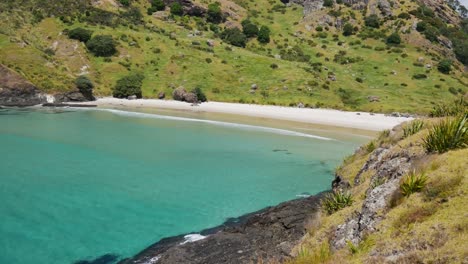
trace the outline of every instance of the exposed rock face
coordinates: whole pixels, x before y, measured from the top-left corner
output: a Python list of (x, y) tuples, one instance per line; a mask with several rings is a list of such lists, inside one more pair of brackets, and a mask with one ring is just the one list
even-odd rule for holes
[(172, 95), (174, 100), (181, 101), (185, 100), (184, 99), (184, 96), (187, 92), (184, 87), (179, 87), (174, 90)]
[(0, 64), (0, 105), (7, 106), (29, 106), (41, 104), (47, 102), (46, 96), (42, 93), (31, 83), (15, 72), (11, 70), (5, 66)]
[(277, 206), (268, 208), (227, 223), (218, 228), (201, 232), (202, 235), (209, 235), (205, 239), (190, 243), (183, 243), (185, 237), (181, 236), (164, 239), (150, 247), (131, 259), (124, 260), (119, 264), (141, 264), (145, 263), (172, 264), (176, 263), (181, 264), (211, 264), (230, 263), (234, 264), (249, 263), (259, 263), (259, 261), (281, 261), (287, 258), (293, 247), (302, 237), (306, 232), (306, 224), (318, 215), (321, 194), (302, 199), (295, 200), (283, 203)]
[(185, 93), (184, 96), (184, 101), (188, 102), (189, 103), (196, 103), (198, 102), (198, 98), (197, 95), (191, 92), (187, 93)]

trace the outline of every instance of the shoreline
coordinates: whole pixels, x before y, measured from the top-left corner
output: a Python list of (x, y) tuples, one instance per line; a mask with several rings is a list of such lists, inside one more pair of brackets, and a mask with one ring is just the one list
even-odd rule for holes
[[(100, 108), (127, 108), (131, 109), (140, 108), (157, 109), (176, 110), (195, 113), (207, 113), (226, 114), (278, 120), (320, 125), (371, 131), (375, 132), (393, 128), (403, 122), (414, 119), (410, 117), (395, 117), (382, 114), (377, 114), (362, 112), (351, 112), (329, 109), (318, 109), (287, 107), (279, 106), (215, 102), (207, 102), (194, 106), (188, 103), (184, 102), (169, 100), (147, 99), (141, 99), (131, 100), (106, 97), (104, 98), (99, 98), (92, 103), (97, 105)], [(89, 104), (88, 101), (83, 103), (72, 103), (75, 105)]]

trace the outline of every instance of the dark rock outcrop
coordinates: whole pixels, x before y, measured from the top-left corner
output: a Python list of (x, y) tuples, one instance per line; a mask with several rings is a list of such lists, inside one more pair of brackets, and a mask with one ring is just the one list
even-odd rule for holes
[(234, 264), (249, 263), (256, 263), (260, 260), (266, 261), (271, 260), (281, 261), (287, 259), (292, 249), (306, 233), (306, 225), (317, 216), (319, 210), (321, 194), (283, 203), (240, 218), (235, 221), (230, 221), (219, 227), (201, 232), (207, 238), (194, 242), (184, 243), (184, 235), (164, 239), (148, 248), (133, 258), (124, 260), (119, 264), (141, 264), (146, 263), (171, 264), (175, 263), (182, 264), (186, 263), (195, 264), (212, 264), (230, 263)]
[(7, 106), (29, 106), (41, 104), (47, 102), (45, 94), (41, 93), (38, 88), (28, 81), (23, 77), (5, 66), (0, 64), (0, 105)]

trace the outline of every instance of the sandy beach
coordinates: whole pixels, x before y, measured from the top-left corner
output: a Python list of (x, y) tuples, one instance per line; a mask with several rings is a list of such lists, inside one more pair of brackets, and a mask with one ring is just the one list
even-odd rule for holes
[(362, 112), (350, 112), (328, 109), (318, 109), (300, 108), (276, 106), (246, 104), (215, 102), (206, 102), (193, 107), (190, 103), (170, 100), (144, 99), (130, 100), (107, 97), (98, 99), (93, 103), (100, 107), (105, 108), (107, 107), (112, 108), (116, 107), (121, 108), (149, 108), (162, 109), (181, 110), (195, 112), (220, 113), (283, 120), (305, 123), (366, 130), (375, 131), (379, 131), (392, 128), (400, 123), (411, 120), (411, 118), (401, 117), (393, 117), (382, 114), (373, 114)]

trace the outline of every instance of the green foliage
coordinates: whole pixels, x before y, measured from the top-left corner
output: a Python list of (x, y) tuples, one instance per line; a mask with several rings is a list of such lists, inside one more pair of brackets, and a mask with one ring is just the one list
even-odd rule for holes
[(423, 144), (426, 151), (430, 153), (434, 152), (443, 153), (453, 149), (466, 148), (468, 145), (468, 114), (464, 114), (453, 118), (446, 118), (439, 123), (435, 125), (430, 129), (429, 133), (423, 140)]
[(229, 29), (225, 29), (221, 34), (221, 38), (230, 44), (236, 46), (241, 47), (245, 47), (247, 39), (246, 35), (239, 30), (241, 29), (235, 28), (231, 28)]
[(126, 98), (129, 96), (137, 95), (138, 99), (142, 97), (142, 93), (141, 89), (143, 78), (144, 80), (144, 75), (140, 73), (135, 73), (137, 74), (132, 74), (125, 76), (118, 80), (114, 88), (113, 92), (113, 96), (117, 98)]
[(93, 31), (78, 27), (78, 28), (73, 29), (68, 32), (68, 37), (72, 39), (78, 40), (85, 43), (91, 38)]
[(80, 76), (75, 79), (75, 84), (78, 89), (87, 99), (92, 100), (94, 99), (92, 93), (94, 86), (94, 85), (91, 80), (87, 77), (83, 75)]
[(438, 64), (437, 68), (440, 72), (445, 74), (449, 74), (452, 68), (452, 66), (453, 62), (449, 59), (442, 59)]
[(201, 102), (206, 102), (207, 100), (207, 98), (203, 91), (202, 91), (200, 87), (197, 86), (194, 90), (191, 91), (196, 95), (197, 95), (198, 100)]
[(243, 32), (248, 38), (255, 37), (258, 35), (259, 31), (258, 27), (249, 20), (245, 20), (243, 21), (242, 22)]
[(208, 21), (212, 23), (220, 23), (223, 21), (223, 17), (220, 5), (217, 1), (216, 3), (212, 3), (208, 5), (207, 16), (207, 21)]
[(270, 41), (270, 29), (266, 26), (261, 26), (260, 30), (259, 31), (258, 36), (257, 38), (260, 43), (269, 43)]
[(334, 192), (326, 195), (326, 196), (322, 201), (322, 208), (324, 208), (328, 214), (332, 214), (337, 211), (341, 209), (349, 206), (352, 205), (353, 201), (352, 195), (350, 193), (338, 192)]
[(427, 75), (425, 74), (414, 74), (413, 77), (413, 79), (417, 79), (418, 80), (423, 79), (427, 79)]
[(148, 14), (150, 15), (155, 12), (159, 11), (163, 11), (164, 10), (166, 6), (164, 2), (161, 0), (152, 0), (151, 2), (151, 6), (152, 7), (148, 8)]
[(427, 177), (424, 173), (418, 174), (414, 171), (412, 171), (412, 172), (405, 176), (402, 181), (400, 186), (400, 190), (403, 195), (407, 197), (416, 192), (420, 192), (425, 186), (427, 181)]
[(182, 16), (184, 12), (183, 13), (183, 8), (181, 4), (178, 2), (174, 2), (170, 7), (170, 12), (172, 15), (181, 16)]
[(418, 119), (416, 120), (415, 120), (403, 127), (404, 137), (405, 138), (406, 138), (419, 132), (424, 126), (424, 121)]
[(350, 23), (346, 23), (343, 28), (343, 35), (345, 36), (349, 36), (353, 34), (354, 32), (354, 28)]
[(381, 23), (379, 17), (377, 15), (373, 14), (365, 18), (365, 25), (368, 27), (375, 28), (379, 28)]
[(140, 24), (143, 18), (143, 16), (141, 12), (138, 7), (130, 7), (128, 10), (122, 13), (122, 17), (131, 23), (136, 24)]
[(114, 55), (117, 51), (116, 48), (116, 44), (114, 40), (111, 35), (97, 35), (90, 39), (86, 44), (87, 47), (94, 55), (99, 56), (106, 57)]
[(119, 0), (120, 4), (121, 4), (126, 7), (130, 6), (130, 0)]
[(442, 104), (436, 105), (432, 110), (430, 114), (431, 117), (440, 117), (453, 116), (462, 115), (468, 113), (468, 102), (465, 101), (464, 97), (460, 97), (459, 99), (452, 103)]
[(332, 0), (324, 0), (323, 5), (323, 6), (328, 7), (333, 7), (334, 5), (334, 1)]
[(386, 42), (386, 43), (391, 45), (394, 44), (392, 45), (397, 45), (401, 43), (401, 39), (400, 35), (396, 32), (393, 33), (387, 37)]

